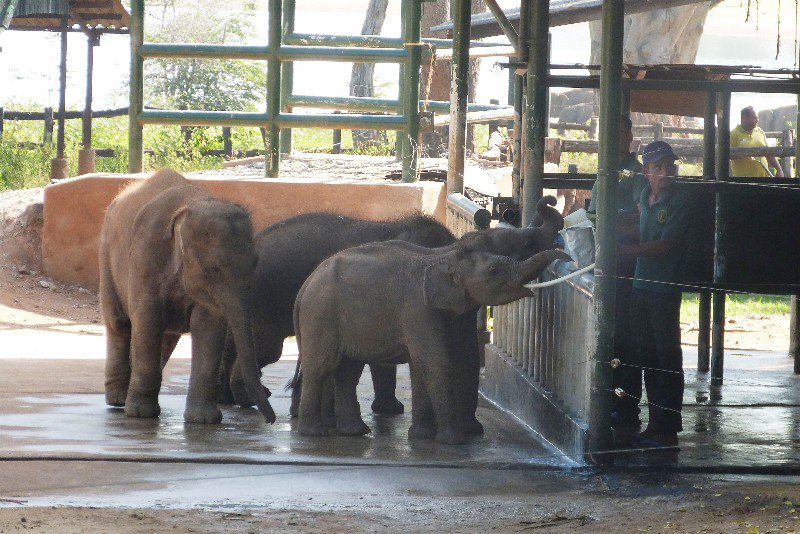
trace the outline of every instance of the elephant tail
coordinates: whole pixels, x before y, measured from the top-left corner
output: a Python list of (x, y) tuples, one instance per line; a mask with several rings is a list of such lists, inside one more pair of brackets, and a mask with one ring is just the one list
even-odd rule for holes
[(301, 385), (302, 381), (301, 361), (299, 356), (297, 362), (293, 377), (287, 382), (284, 388), (285, 391), (296, 389)]

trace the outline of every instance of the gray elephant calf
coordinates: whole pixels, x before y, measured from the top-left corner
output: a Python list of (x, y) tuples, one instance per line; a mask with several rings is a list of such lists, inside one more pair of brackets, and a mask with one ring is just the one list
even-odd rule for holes
[(100, 303), (107, 334), (107, 350), (105, 386), (107, 404), (125, 407), (125, 414), (132, 417), (156, 417), (160, 412), (158, 401), (163, 369), (182, 333), (192, 332), (191, 374), (184, 418), (188, 423), (219, 423), (222, 414), (217, 407), (217, 378), (227, 327), (231, 328), (241, 364), (247, 391), (268, 422), (275, 422), (275, 415), (259, 380), (260, 372), (253, 350), (251, 288), (256, 261), (250, 217), (242, 207), (213, 199), (203, 188), (192, 185), (181, 175), (171, 170), (163, 170), (123, 191), (108, 208), (100, 235)]
[(537, 277), (551, 261), (570, 258), (561, 250), (547, 250), (523, 261), (479, 251), (427, 249), (396, 240), (348, 249), (324, 261), (303, 284), (295, 303), (294, 318), (304, 375), (299, 417), (299, 432), (304, 435), (328, 435), (322, 419), (322, 390), (325, 379), (333, 373), (335, 380), (335, 412), (337, 433), (344, 435), (362, 435), (371, 431), (361, 418), (355, 389), (365, 364), (395, 364), (407, 361), (410, 365), (412, 389), (412, 424), (409, 430), (409, 438), (434, 438), (439, 442), (456, 444), (465, 442), (463, 399), (456, 391), (454, 381), (462, 354), (449, 349), (448, 332), (450, 323), (466, 311), (481, 305), (501, 305), (532, 294), (523, 285)]

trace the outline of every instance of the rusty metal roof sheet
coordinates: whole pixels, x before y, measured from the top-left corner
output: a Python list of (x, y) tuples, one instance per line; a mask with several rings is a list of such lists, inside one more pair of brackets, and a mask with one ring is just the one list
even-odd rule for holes
[[(107, 30), (127, 30), (130, 23), (130, 15), (119, 0), (18, 0), (9, 28), (11, 30), (48, 30), (57, 31), (61, 29), (61, 20), (63, 15), (67, 14), (69, 29), (82, 31), (88, 29)], [(9, 4), (11, 0), (0, 0), (0, 12), (3, 5)]]

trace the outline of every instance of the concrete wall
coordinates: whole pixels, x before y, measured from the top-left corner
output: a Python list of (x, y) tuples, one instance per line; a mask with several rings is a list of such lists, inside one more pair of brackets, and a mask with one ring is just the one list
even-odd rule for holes
[[(445, 220), (446, 197), (444, 184), (436, 182), (421, 182), (413, 184), (384, 184), (349, 182), (316, 182), (306, 179), (244, 179), (214, 175), (213, 179), (190, 177), (191, 181), (208, 189), (213, 196), (240, 204), (250, 211), (256, 231), (292, 216), (311, 211), (327, 211), (370, 220), (391, 219), (418, 212), (432, 216), (441, 222)], [(59, 182), (44, 189), (44, 225), (42, 243), (44, 270), (47, 275), (62, 281), (96, 289), (98, 285), (98, 256), (99, 234), (106, 208), (118, 193), (131, 181), (141, 179), (147, 175), (91, 174)]]

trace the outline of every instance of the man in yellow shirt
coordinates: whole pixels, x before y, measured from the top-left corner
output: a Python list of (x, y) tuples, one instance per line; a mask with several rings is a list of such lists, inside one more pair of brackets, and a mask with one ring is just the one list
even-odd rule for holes
[[(767, 146), (765, 133), (758, 125), (758, 117), (753, 107), (749, 106), (741, 110), (741, 123), (730, 133), (730, 148), (755, 148)], [(775, 169), (774, 177), (784, 177), (783, 170), (778, 160), (773, 156), (765, 157), (754, 157), (732, 158), (730, 170), (732, 176), (756, 177), (769, 177), (770, 175), (767, 169), (767, 161), (771, 167)]]

